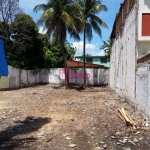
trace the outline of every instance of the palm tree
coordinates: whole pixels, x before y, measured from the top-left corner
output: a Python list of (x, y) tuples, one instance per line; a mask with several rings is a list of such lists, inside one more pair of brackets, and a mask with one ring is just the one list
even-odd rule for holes
[(44, 25), (44, 29), (47, 29), (47, 34), (51, 37), (55, 38), (56, 42), (60, 45), (63, 53), (64, 64), (65, 72), (66, 84), (66, 88), (69, 88), (69, 77), (67, 71), (67, 58), (66, 53), (64, 49), (64, 44), (66, 40), (66, 38), (67, 30), (70, 34), (70, 35), (77, 39), (79, 39), (78, 33), (75, 27), (74, 22), (74, 18), (78, 23), (79, 21), (80, 20), (76, 17), (75, 13), (76, 15), (79, 11), (79, 8), (77, 3), (72, 0), (48, 0), (48, 2), (47, 4), (43, 4), (37, 5), (34, 9), (35, 12), (42, 10), (44, 11), (39, 20), (38, 19), (38, 23)]
[(89, 42), (92, 40), (93, 36), (92, 28), (101, 38), (102, 34), (100, 26), (101, 27), (107, 28), (107, 26), (104, 21), (100, 19), (100, 18), (96, 15), (102, 11), (107, 11), (107, 7), (104, 5), (102, 5), (100, 0), (78, 0), (78, 2), (80, 6), (81, 10), (80, 10), (81, 12), (80, 13), (83, 24), (83, 51), (84, 61), (83, 59), (84, 65), (83, 64), (84, 70), (84, 88), (86, 85), (86, 79), (85, 62), (85, 50), (86, 40), (87, 38)]

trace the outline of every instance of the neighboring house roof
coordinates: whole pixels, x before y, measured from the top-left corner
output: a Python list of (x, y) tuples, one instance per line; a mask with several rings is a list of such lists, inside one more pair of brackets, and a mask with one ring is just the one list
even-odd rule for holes
[[(71, 68), (83, 68), (83, 62), (76, 61), (72, 60), (68, 60), (67, 63), (68, 67)], [(103, 69), (108, 68), (102, 65), (93, 64), (89, 63), (85, 63), (85, 67), (88, 68), (102, 68)]]
[(137, 59), (137, 63), (145, 63), (150, 62), (150, 50), (148, 53)]

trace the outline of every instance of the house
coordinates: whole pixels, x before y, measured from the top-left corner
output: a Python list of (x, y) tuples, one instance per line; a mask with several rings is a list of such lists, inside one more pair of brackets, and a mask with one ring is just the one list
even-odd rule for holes
[(150, 63), (149, 65), (150, 59), (150, 0), (124, 0), (116, 17), (112, 31), (111, 35), (111, 39), (113, 39), (112, 50), (111, 48), (110, 69), (110, 87), (120, 95), (133, 104), (134, 104), (135, 108), (140, 110), (144, 113), (150, 117)]
[(0, 36), (0, 88), (4, 87), (2, 88), (8, 88), (9, 86), (9, 79), (7, 78), (8, 74), (8, 67), (5, 54), (5, 39), (4, 38)]
[[(108, 58), (105, 56), (85, 56), (85, 61), (88, 63), (96, 64), (100, 65), (104, 65), (106, 67), (110, 67), (110, 63)], [(83, 56), (76, 56), (75, 59), (76, 61), (80, 61), (83, 62)]]
[[(83, 61), (82, 62), (73, 60), (67, 60), (67, 64), (68, 68), (83, 68), (83, 64), (84, 66)], [(87, 63), (86, 61), (85, 66), (87, 68), (95, 68), (108, 69), (108, 68), (103, 65), (94, 64), (92, 63)]]

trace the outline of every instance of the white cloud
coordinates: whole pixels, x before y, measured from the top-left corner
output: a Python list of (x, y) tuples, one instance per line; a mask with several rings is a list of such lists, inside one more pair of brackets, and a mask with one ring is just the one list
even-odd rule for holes
[[(72, 43), (74, 48), (75, 46), (77, 50), (75, 55), (77, 56), (78, 55), (83, 55), (83, 41), (79, 41), (81, 42), (76, 42)], [(86, 44), (86, 54), (93, 54), (95, 52), (95, 48), (96, 48), (95, 44)]]
[(92, 54), (92, 56), (105, 56), (105, 54), (104, 50), (100, 50), (102, 51)]
[(43, 27), (39, 27), (39, 33), (44, 34), (46, 33), (46, 30), (43, 30)]

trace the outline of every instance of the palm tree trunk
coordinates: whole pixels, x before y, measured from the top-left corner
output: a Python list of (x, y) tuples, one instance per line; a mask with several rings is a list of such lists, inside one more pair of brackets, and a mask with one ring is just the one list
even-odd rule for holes
[(65, 74), (65, 85), (66, 89), (69, 89), (70, 88), (69, 81), (69, 72), (67, 62), (67, 58), (66, 53), (64, 49), (64, 46), (62, 47), (63, 51), (64, 64)]
[(70, 88), (69, 81), (69, 74), (67, 62), (67, 57), (66, 52), (64, 46), (64, 41), (65, 43), (64, 36), (64, 31), (63, 27), (64, 27), (61, 21), (60, 24), (61, 27), (59, 33), (60, 31), (60, 40), (59, 38), (61, 45), (60, 43), (63, 54), (64, 64), (65, 78), (65, 85), (66, 89), (69, 89)]
[(83, 63), (84, 77), (84, 86), (86, 86), (86, 74), (85, 61), (85, 50), (86, 38), (86, 34), (85, 36), (86, 32), (84, 28), (84, 34), (83, 41), (84, 39), (83, 46)]

